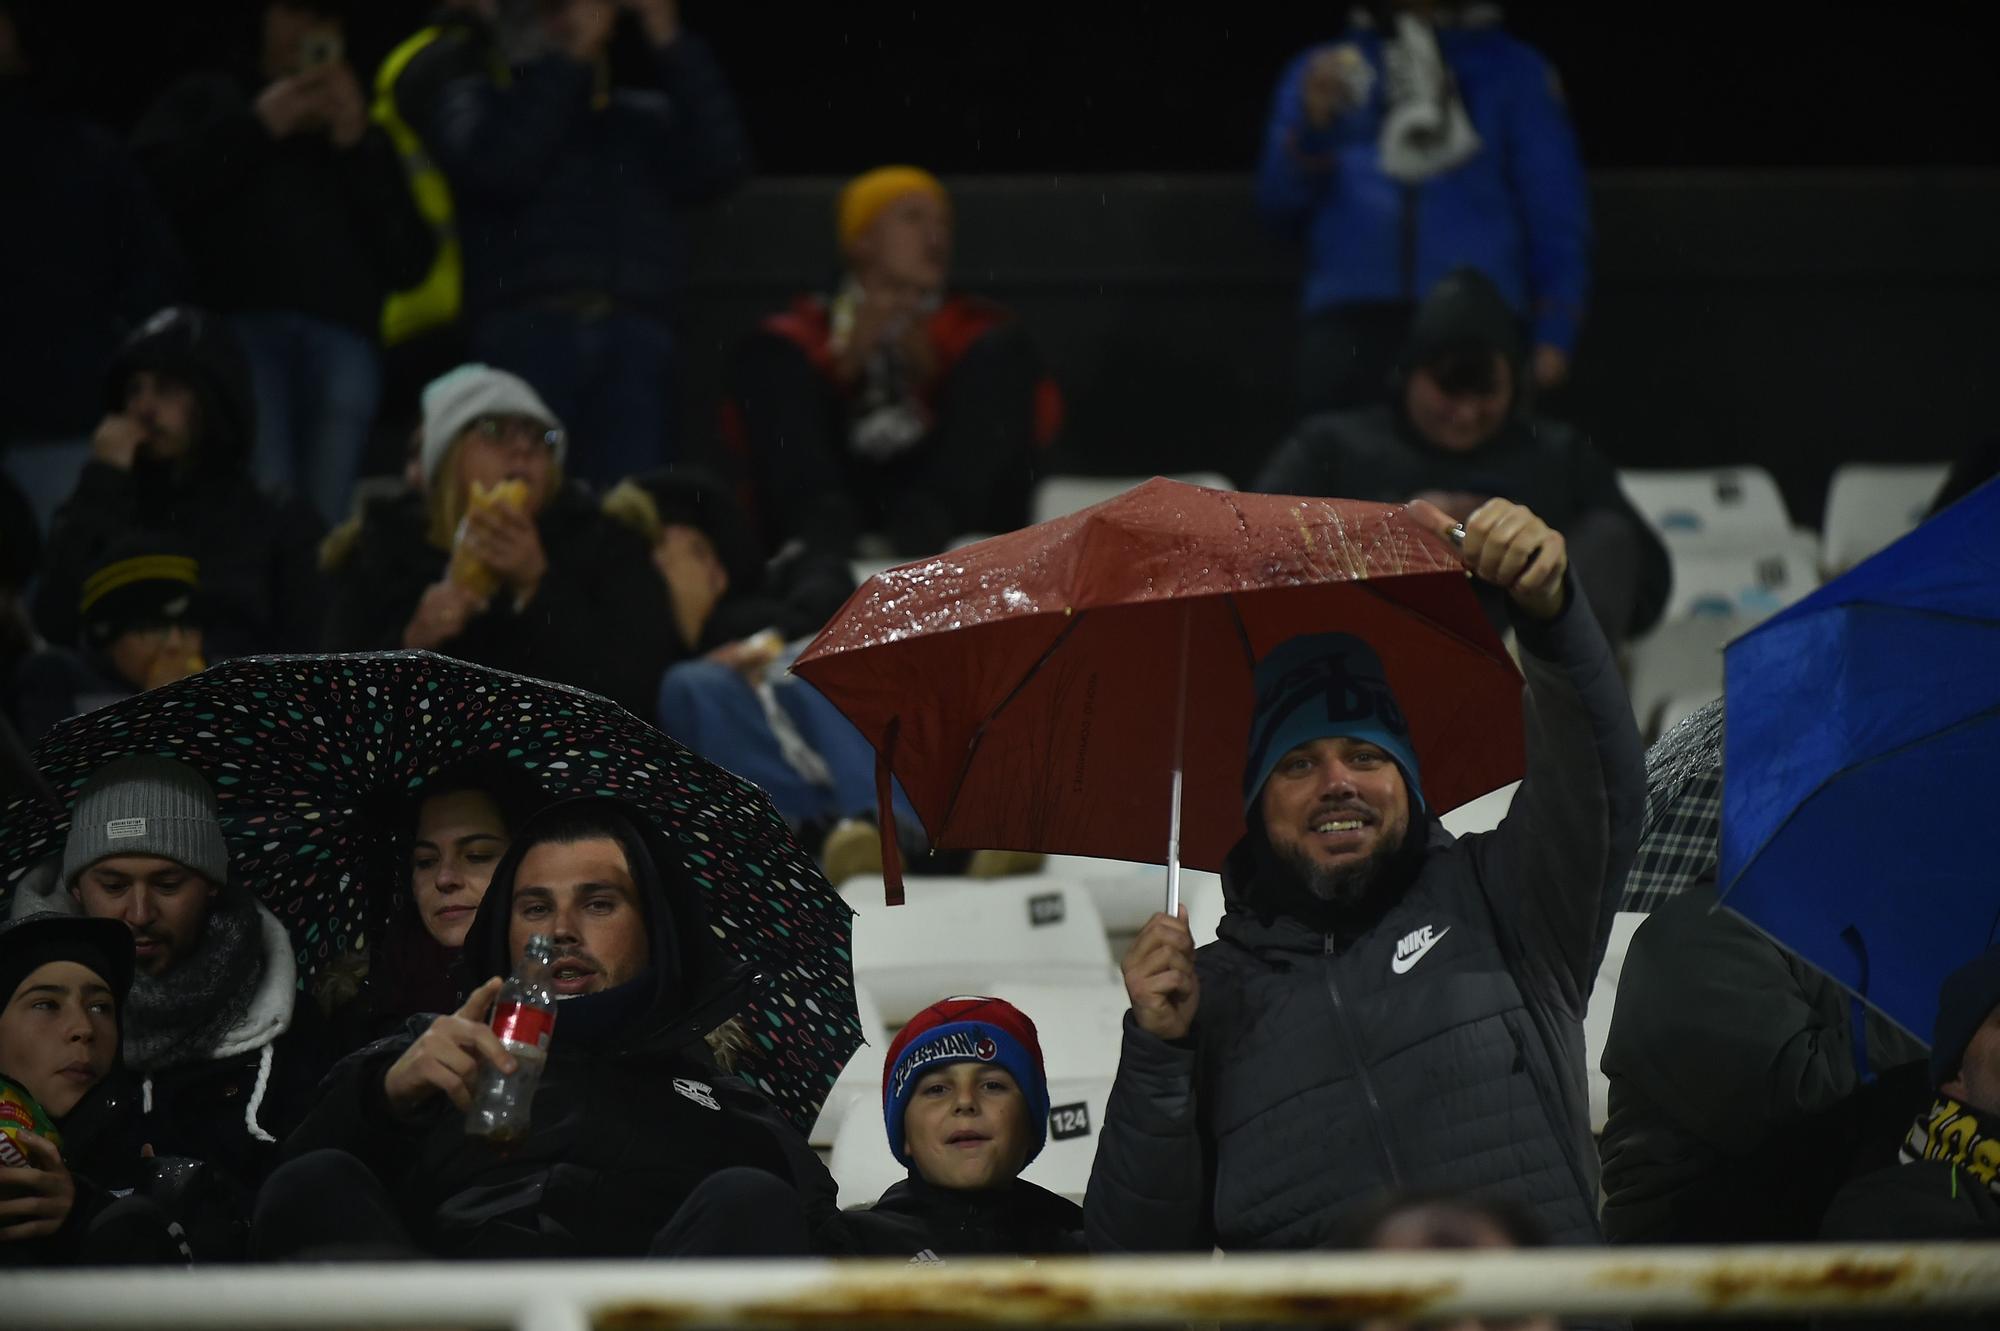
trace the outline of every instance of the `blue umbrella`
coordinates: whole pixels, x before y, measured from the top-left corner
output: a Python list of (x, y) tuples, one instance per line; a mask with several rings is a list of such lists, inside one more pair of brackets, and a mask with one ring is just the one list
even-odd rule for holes
[(1993, 856), (1993, 827), (2000, 818), (2000, 787), (1991, 777), (2000, 744), (2000, 482), (1985, 485), (1885, 550), (1728, 645), (1725, 656), (1727, 713), (1720, 873), (1724, 904), (1920, 1039), (1931, 1038), (1942, 978), (1995, 942), (2000, 919), (2000, 873)]

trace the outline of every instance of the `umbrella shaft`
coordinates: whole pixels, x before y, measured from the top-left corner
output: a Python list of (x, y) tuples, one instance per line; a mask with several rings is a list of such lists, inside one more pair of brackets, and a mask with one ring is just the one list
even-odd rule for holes
[(1184, 773), (1184, 749), (1191, 608), (1184, 605), (1182, 610), (1172, 769), (1167, 867), (1167, 889), (1165, 911), (1170, 917), (1176, 915), (1180, 907), (1180, 851)]

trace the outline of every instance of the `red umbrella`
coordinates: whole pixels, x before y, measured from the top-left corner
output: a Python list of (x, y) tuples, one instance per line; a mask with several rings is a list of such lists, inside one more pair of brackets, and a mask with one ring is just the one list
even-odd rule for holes
[(1077, 513), (877, 574), (861, 587), (794, 665), (875, 744), (889, 902), (903, 896), (886, 794), (893, 770), (936, 847), (1034, 850), (1169, 864), (1170, 903), (1180, 863), (1216, 871), (1244, 830), (1241, 790), (1256, 660), (1293, 634), (1345, 630), (1374, 646), (1407, 716), (1431, 807), (1444, 810), (1519, 778), (1524, 765), (1519, 675), (1477, 602), (1453, 547), (1395, 505), (1232, 493), (1155, 479)]

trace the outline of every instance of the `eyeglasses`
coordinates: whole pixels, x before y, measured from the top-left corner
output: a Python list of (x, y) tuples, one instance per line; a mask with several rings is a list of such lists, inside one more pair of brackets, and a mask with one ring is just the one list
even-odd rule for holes
[(531, 417), (514, 415), (488, 415), (476, 418), (467, 429), (484, 442), (498, 446), (540, 446), (553, 453), (561, 448), (565, 436), (560, 429), (548, 428), (542, 422)]

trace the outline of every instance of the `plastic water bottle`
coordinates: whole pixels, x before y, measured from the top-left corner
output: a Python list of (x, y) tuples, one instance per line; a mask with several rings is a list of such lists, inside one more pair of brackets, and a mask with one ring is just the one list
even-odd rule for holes
[(535, 935), (527, 942), (519, 970), (502, 989), (495, 1004), (491, 1020), (492, 1029), (518, 1065), (512, 1074), (503, 1074), (496, 1066), (486, 1065), (467, 1117), (466, 1132), (500, 1144), (515, 1142), (527, 1134), (533, 1097), (544, 1067), (558, 1007), (549, 979), (555, 946), (547, 935)]

